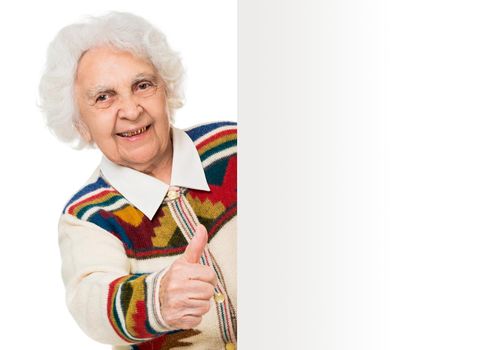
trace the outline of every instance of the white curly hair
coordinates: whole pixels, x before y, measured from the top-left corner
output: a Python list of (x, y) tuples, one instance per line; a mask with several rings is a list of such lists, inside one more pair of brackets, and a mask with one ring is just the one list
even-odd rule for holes
[(76, 103), (74, 93), (74, 87), (78, 64), (83, 53), (92, 48), (103, 46), (111, 46), (123, 51), (128, 51), (140, 57), (148, 59), (156, 68), (166, 87), (167, 107), (172, 122), (175, 109), (182, 107), (183, 101), (182, 81), (184, 74), (184, 69), (179, 55), (169, 47), (164, 34), (143, 18), (129, 13), (117, 12), (111, 12), (105, 15), (97, 17), (88, 17), (86, 21), (69, 25), (61, 29), (48, 48), (46, 67), (39, 84), (40, 107), (45, 117), (48, 128), (62, 141), (70, 143), (73, 147), (79, 149), (89, 145), (81, 136), (76, 126), (80, 121), (80, 116)]

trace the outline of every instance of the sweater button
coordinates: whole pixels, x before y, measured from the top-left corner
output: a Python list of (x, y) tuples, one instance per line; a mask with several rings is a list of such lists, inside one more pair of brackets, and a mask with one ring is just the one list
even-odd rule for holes
[(171, 200), (177, 199), (179, 196), (179, 192), (175, 190), (169, 190), (167, 194), (168, 199)]
[(224, 302), (225, 298), (223, 294), (218, 292), (214, 296), (214, 298), (217, 303), (222, 303)]
[(230, 342), (231, 343), (228, 343), (225, 345), (225, 349), (228, 350), (235, 350), (236, 348), (235, 344)]

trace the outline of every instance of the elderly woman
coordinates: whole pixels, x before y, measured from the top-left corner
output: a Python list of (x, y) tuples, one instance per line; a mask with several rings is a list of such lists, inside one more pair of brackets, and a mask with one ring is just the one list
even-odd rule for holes
[(172, 125), (173, 112), (181, 105), (181, 81), (183, 70), (180, 59), (169, 47), (163, 34), (143, 19), (127, 13), (111, 13), (63, 28), (49, 46), (46, 69), (40, 84), (41, 105), (50, 129), (63, 141), (69, 142), (80, 148), (90, 145), (97, 147), (103, 154), (100, 164), (86, 184), (67, 202), (59, 221), (59, 241), (62, 259), (62, 274), (65, 285), (68, 308), (83, 331), (97, 341), (114, 345), (114, 349), (235, 349), (236, 339), (236, 125), (232, 122), (207, 123), (183, 131)]

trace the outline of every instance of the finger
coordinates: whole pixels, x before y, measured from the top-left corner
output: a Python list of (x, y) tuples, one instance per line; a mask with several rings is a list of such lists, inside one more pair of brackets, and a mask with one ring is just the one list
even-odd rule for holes
[(161, 312), (163, 319), (168, 326), (173, 327), (177, 327), (181, 324), (182, 320), (185, 316), (194, 316), (199, 317), (204, 315), (210, 310), (210, 306), (211, 300), (188, 299), (190, 298), (186, 297), (176, 300), (169, 300), (161, 303)]
[(193, 280), (187, 287), (186, 292), (187, 297), (191, 300), (210, 300), (214, 296), (215, 292), (215, 288), (213, 285), (206, 282), (197, 281)]
[(189, 265), (191, 266), (186, 266), (183, 272), (188, 278), (190, 280), (196, 280), (212, 284), (215, 287), (217, 283), (217, 277), (214, 271), (211, 267), (203, 265)]
[(176, 322), (173, 323), (173, 327), (181, 329), (190, 329), (195, 327), (199, 325), (202, 319), (202, 317), (200, 316), (186, 315)]
[(199, 224), (196, 229), (195, 236), (191, 240), (188, 245), (182, 257), (186, 262), (193, 263), (199, 263), (204, 249), (206, 245), (208, 240), (208, 236), (206, 228), (203, 225)]
[(210, 301), (208, 300), (193, 300), (190, 302), (191, 306), (185, 309), (184, 312), (185, 315), (198, 316), (202, 316), (206, 314), (210, 309)]

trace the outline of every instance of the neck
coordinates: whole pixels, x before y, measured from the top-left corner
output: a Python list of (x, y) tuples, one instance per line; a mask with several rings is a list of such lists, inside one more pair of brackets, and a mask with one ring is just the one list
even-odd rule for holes
[(172, 168), (173, 158), (173, 146), (171, 141), (169, 147), (166, 151), (164, 157), (157, 162), (156, 166), (146, 172), (148, 174), (169, 185), (170, 185), (171, 181)]

